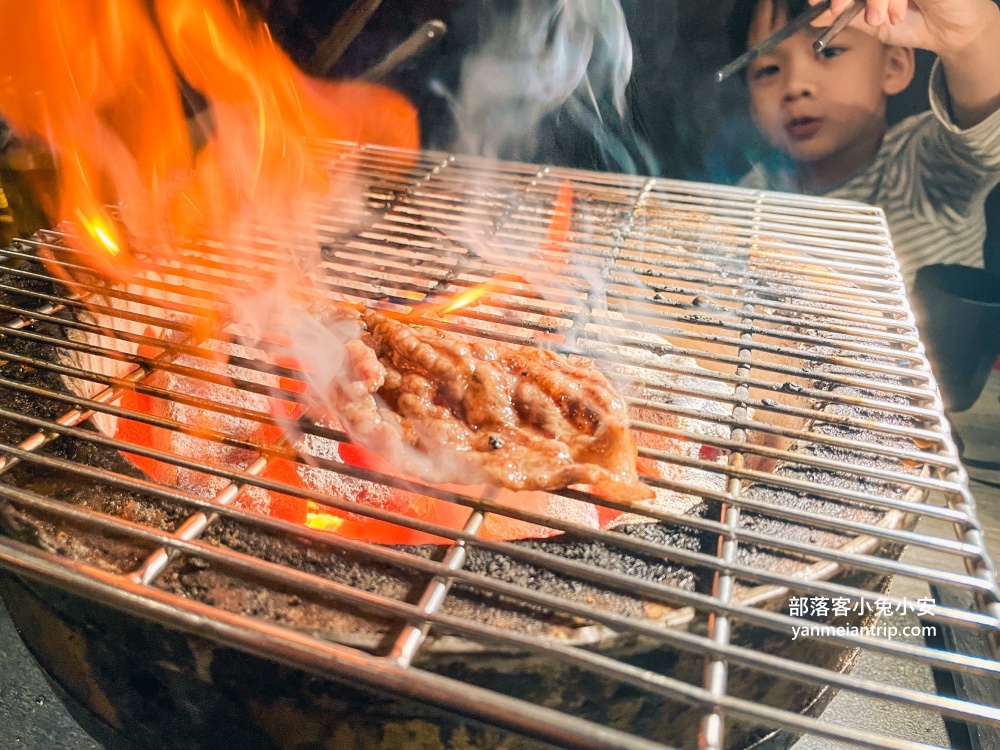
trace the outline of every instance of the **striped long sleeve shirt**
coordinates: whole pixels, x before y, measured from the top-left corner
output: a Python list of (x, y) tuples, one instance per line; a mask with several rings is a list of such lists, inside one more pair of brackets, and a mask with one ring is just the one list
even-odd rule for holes
[[(1000, 182), (1000, 110), (972, 128), (963, 129), (956, 125), (950, 113), (948, 94), (943, 68), (937, 62), (931, 74), (930, 95), (931, 109), (902, 121), (889, 130), (874, 160), (845, 181), (823, 191), (822, 195), (868, 203), (884, 210), (906, 285), (910, 287), (917, 269), (933, 263), (954, 263), (979, 267), (983, 266), (983, 245), (986, 234), (984, 202), (991, 189)], [(793, 173), (785, 171), (769, 172), (756, 166), (739, 184), (749, 188), (803, 192)]]

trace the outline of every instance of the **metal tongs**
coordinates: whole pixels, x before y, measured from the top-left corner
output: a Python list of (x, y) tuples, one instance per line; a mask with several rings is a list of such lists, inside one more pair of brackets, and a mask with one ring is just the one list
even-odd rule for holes
[[(824, 0), (809, 9), (736, 59), (717, 71), (716, 76), (717, 82), (721, 82), (745, 67), (757, 57), (770, 51), (800, 31), (806, 28), (831, 7), (831, 0)], [(865, 8), (865, 0), (854, 0), (853, 5), (837, 17), (833, 23), (813, 44), (814, 51), (818, 54), (828, 47), (835, 36), (845, 29)]]

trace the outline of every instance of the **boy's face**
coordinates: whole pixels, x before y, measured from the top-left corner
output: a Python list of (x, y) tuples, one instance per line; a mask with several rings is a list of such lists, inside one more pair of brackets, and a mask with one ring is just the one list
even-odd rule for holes
[[(885, 128), (885, 106), (887, 93), (897, 93), (898, 82), (893, 77), (890, 48), (859, 30), (849, 28), (838, 34), (831, 47), (818, 57), (811, 46), (822, 30), (805, 29), (752, 62), (747, 71), (752, 118), (769, 141), (800, 164), (814, 165), (831, 160), (858, 160), (861, 152), (869, 159), (878, 147)], [(783, 10), (773, 19), (772, 0), (762, 0), (757, 7), (749, 33), (748, 47), (758, 43), (787, 21)]]

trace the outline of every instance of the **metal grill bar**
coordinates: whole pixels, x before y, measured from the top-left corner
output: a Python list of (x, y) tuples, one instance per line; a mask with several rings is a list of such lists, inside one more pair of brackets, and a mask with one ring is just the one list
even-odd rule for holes
[[(738, 425), (744, 422), (748, 416), (746, 407), (741, 404), (750, 398), (749, 386), (745, 383), (751, 376), (753, 364), (753, 350), (749, 346), (740, 349), (737, 356), (744, 362), (736, 370), (740, 382), (733, 391), (738, 401), (733, 410), (734, 422)], [(739, 543), (735, 536), (740, 524), (740, 506), (725, 504), (721, 508), (721, 516), (730, 534), (719, 538), (719, 557), (728, 565), (735, 563)], [(704, 717), (699, 742), (706, 750), (717, 750), (723, 746), (725, 729), (723, 714), (717, 710)], [(720, 658), (706, 661), (706, 687), (715, 696), (726, 695), (728, 681), (728, 663)], [(731, 634), (730, 622), (727, 617), (711, 616), (709, 622), (709, 635), (716, 644), (726, 646), (730, 644)], [(713, 593), (724, 605), (732, 602), (734, 582), (731, 576), (716, 573), (713, 583)], [(736, 498), (741, 498), (743, 483), (741, 479), (731, 476), (728, 481), (728, 493)], [(744, 325), (753, 326), (752, 316), (755, 309), (751, 298), (747, 299), (742, 308)], [(741, 427), (734, 427), (730, 438), (742, 448), (747, 440), (747, 432)], [(729, 460), (730, 466), (741, 470), (744, 456), (740, 449), (732, 453)], [(753, 342), (753, 332), (744, 332), (740, 338), (748, 345)], [(755, 214), (755, 224), (759, 217)]]
[[(95, 478), (116, 486), (144, 489), (193, 507), (200, 507), (236, 519), (247, 520), (340, 549), (371, 556), (375, 559), (405, 568), (415, 568), (439, 577), (447, 577), (499, 593), (517, 592), (519, 598), (526, 598), (574, 614), (584, 613), (587, 618), (613, 627), (646, 635), (683, 647), (694, 645), (733, 660), (739, 660), (739, 650), (734, 651), (731, 644), (725, 647), (712, 646), (709, 639), (680, 635), (658, 626), (646, 626), (632, 619), (619, 617), (586, 605), (577, 605), (533, 591), (510, 586), (481, 575), (472, 574), (404, 553), (338, 538), (276, 520), (260, 519), (232, 507), (217, 507), (204, 498), (165, 491), (162, 487), (127, 477), (111, 480), (101, 471), (92, 469), (89, 473)], [(715, 613), (788, 633), (799, 621), (789, 616), (736, 605), (724, 605), (706, 595), (670, 591), (665, 587), (633, 582), (626, 576), (601, 571), (596, 573), (606, 584), (626, 587), (639, 584), (644, 595), (690, 606), (704, 607)], [(922, 655), (929, 663), (970, 674), (996, 674), (997, 666), (988, 660), (943, 652), (923, 651), (908, 644), (880, 641), (873, 638), (860, 640), (876, 650), (898, 656)], [(84, 510), (74, 509), (66, 510), (64, 505), (44, 500), (37, 501), (45, 504), (46, 511), (58, 515), (72, 514), (75, 519), (90, 518), (113, 524), (124, 523), (119, 519)], [(527, 561), (542, 565), (559, 565), (570, 571), (583, 571), (587, 568), (571, 561), (544, 559), (554, 557), (528, 551), (521, 553)], [(983, 625), (984, 618), (975, 614), (948, 610), (938, 606), (934, 613), (953, 617), (956, 624), (964, 617)], [(72, 464), (64, 460), (24, 453), (39, 464), (70, 468)], [(500, 545), (457, 533), (456, 540), (472, 541), (494, 550)], [(817, 640), (825, 638), (855, 644), (857, 639), (835, 636), (814, 636)], [(4, 448), (14, 453), (18, 455), (17, 449)]]
[[(161, 547), (154, 552), (135, 570), (128, 575), (138, 583), (149, 585), (165, 570), (171, 559), (167, 548)], [(210, 524), (219, 518), (217, 514), (208, 515), (199, 512), (185, 520), (173, 535), (178, 539), (184, 541), (190, 541), (198, 538)], [(245, 489), (247, 485), (240, 485), (230, 482), (211, 499), (214, 504), (225, 506), (237, 498)], [(267, 466), (267, 458), (260, 457), (245, 470), (249, 476), (258, 476)]]
[[(364, 604), (381, 613), (408, 614), (412, 619), (420, 618), (457, 633), (495, 639), (501, 643), (514, 643), (531, 650), (557, 651), (566, 660), (585, 664), (592, 669), (605, 669), (644, 687), (648, 687), (651, 681), (671, 695), (680, 695), (689, 700), (712, 706), (726, 706), (736, 714), (753, 719), (779, 719), (784, 726), (808, 728), (823, 736), (854, 742), (864, 747), (879, 748), (886, 747), (907, 750), (932, 747), (924, 744), (889, 740), (880, 745), (867, 738), (866, 733), (822, 723), (768, 707), (751, 704), (707, 691), (702, 691), (680, 682), (652, 676), (647, 671), (627, 667), (583, 650), (568, 648), (552, 644), (541, 644), (536, 640), (471, 624), (464, 620), (429, 613), (420, 608), (384, 600), (376, 602), (369, 600)], [(135, 534), (156, 536), (161, 542), (228, 566), (236, 566), (242, 561), (250, 572), (259, 576), (268, 572), (271, 564), (252, 558), (245, 560), (237, 552), (219, 556), (212, 548), (197, 542), (185, 542), (165, 534), (158, 534), (143, 527), (135, 528)], [(310, 581), (329, 595), (338, 590), (357, 604), (362, 604), (358, 592), (348, 587), (340, 587), (324, 579)], [(31, 503), (31, 493), (0, 486), (0, 493), (27, 504)], [(966, 718), (984, 720), (991, 719), (1000, 725), (1000, 710), (989, 717), (967, 714)], [(278, 580), (286, 582), (290, 570), (278, 566)], [(86, 574), (96, 578), (97, 569), (82, 568)], [(293, 576), (303, 581), (311, 577), (294, 571)]]
[[(175, 365), (163, 363), (161, 369), (226, 385), (232, 379), (244, 390), (272, 395), (288, 396), (269, 388), (265, 388), (255, 383), (212, 375), (194, 368), (179, 367)], [(909, 484), (934, 489), (948, 490), (947, 484), (934, 480), (908, 477), (896, 473), (867, 469), (864, 474), (869, 477), (905, 481)], [(88, 347), (67, 342), (66, 347), (89, 352), (97, 352), (105, 356), (126, 360), (149, 366), (151, 361), (148, 357), (133, 357), (101, 347)], [(142, 343), (159, 343), (159, 341), (148, 337), (133, 336), (125, 332), (118, 332), (122, 339)], [(58, 339), (24, 333), (19, 336), (56, 344), (60, 343)], [(757, 453), (774, 457), (794, 458), (791, 453), (780, 453), (761, 449)], [(830, 462), (813, 459), (804, 460), (814, 466), (831, 466)], [(185, 347), (176, 347), (178, 352), (197, 352), (197, 348)], [(807, 412), (810, 416), (823, 416), (822, 412), (811, 410)], [(232, 357), (232, 361), (237, 364), (247, 364), (237, 357)], [(722, 442), (709, 440), (711, 444), (722, 446)], [(100, 331), (98, 326), (89, 326), (91, 330)], [(766, 481), (763, 476), (752, 477)], [(866, 498), (873, 502), (879, 502), (875, 499)], [(694, 395), (698, 391), (687, 391)], [(851, 399), (843, 403), (854, 403)], [(783, 413), (793, 413), (787, 410)], [(45, 315), (38, 318), (45, 319)]]
[[(389, 655), (405, 668), (410, 665), (419, 647), (427, 637), (430, 626), (430, 620), (426, 618), (422, 626), (410, 624), (403, 627)], [(436, 615), (451, 585), (451, 578), (435, 577), (422, 595), (418, 605), (422, 613), (429, 616)], [(466, 560), (466, 548), (464, 542), (459, 541), (446, 554), (443, 561), (449, 572), (458, 571)], [(474, 511), (462, 531), (470, 536), (478, 535), (486, 516), (478, 511)]]
[[(199, 369), (164, 363), (158, 366), (167, 371), (224, 385), (232, 383), (247, 391), (295, 399), (295, 394), (281, 392), (249, 381), (215, 375)], [(105, 347), (84, 345), (24, 332), (17, 332), (18, 337), (61, 345), (68, 348), (149, 366), (152, 358), (139, 355), (128, 355)], [(864, 420), (850, 419), (830, 419), (829, 415), (814, 409), (781, 408), (764, 402), (747, 399), (748, 404), (783, 415), (817, 418), (855, 426), (865, 425)], [(139, 336), (123, 331), (115, 331), (116, 336), (131, 343), (154, 344), (171, 349), (176, 353), (206, 354), (196, 347), (164, 342), (147, 336)], [(936, 457), (932, 454), (909, 451), (891, 451), (890, 455), (922, 461), (931, 464), (948, 464), (948, 460)], [(879, 408), (886, 407), (886, 402), (832, 396), (827, 399), (832, 402)], [(922, 417), (933, 416), (933, 410), (893, 406), (893, 412), (901, 415)], [(906, 481), (930, 488), (947, 489), (940, 482), (906, 476)], [(779, 394), (783, 389), (748, 377), (741, 381), (750, 386), (766, 387)], [(773, 457), (792, 458), (788, 452), (771, 451), (765, 448), (755, 448), (756, 453)], [(869, 470), (869, 476), (903, 480), (902, 474)], [(103, 331), (99, 326), (71, 323), (65, 327), (96, 332)], [(907, 430), (898, 433), (909, 436), (938, 438), (936, 433)], [(672, 388), (668, 391), (683, 395), (702, 396), (706, 394), (696, 390)], [(820, 396), (822, 392), (814, 389), (796, 388), (795, 393), (805, 396)], [(230, 356), (232, 364), (248, 366), (253, 363), (236, 356)], [(59, 318), (38, 314), (37, 320), (64, 323)], [(784, 431), (796, 437), (806, 437), (809, 433), (802, 431)], [(712, 397), (716, 400), (737, 403), (735, 397)], [(818, 466), (824, 463), (818, 459), (798, 458), (803, 461), (812, 461)], [(276, 371), (294, 375), (294, 371), (281, 368), (272, 368)], [(723, 447), (726, 442), (716, 439), (713, 444)], [(650, 402), (631, 399), (634, 404), (649, 404)], [(678, 372), (677, 368), (663, 368), (667, 372)], [(29, 312), (16, 307), (6, 306), (19, 312)], [(868, 444), (854, 443), (855, 447), (864, 447)], [(761, 429), (768, 429), (766, 424), (758, 423)], [(736, 379), (725, 378), (726, 382), (737, 382)], [(875, 452), (889, 449), (874, 447)], [(680, 373), (691, 373), (681, 368)]]
[[(358, 508), (357, 512), (378, 520), (391, 521), (397, 524), (460, 542), (507, 554), (544, 568), (558, 567), (582, 579), (590, 579), (626, 590), (637, 588), (646, 596), (687, 607), (694, 602), (705, 605), (705, 599), (665, 587), (647, 587), (628, 578), (608, 574), (577, 563), (569, 563), (553, 555), (534, 555), (503, 542), (491, 542), (466, 533), (449, 530), (435, 525), (400, 517), (390, 512)], [(765, 572), (734, 565), (717, 567), (720, 573), (760, 580), (764, 583), (785, 583), (803, 591), (835, 595), (851, 593), (849, 588), (818, 582), (790, 582), (779, 576), (769, 576)], [(108, 471), (79, 466), (69, 462), (32, 455), (29, 460), (34, 463), (53, 466), (117, 486), (150, 490), (147, 486)], [(235, 483), (241, 479), (266, 489), (278, 489), (303, 496), (337, 510), (351, 509), (350, 503), (324, 498), (319, 495), (246, 475), (219, 473)], [(780, 619), (757, 618), (754, 610), (745, 608), (711, 607), (712, 612), (728, 613), (764, 626), (780, 623), (780, 632), (790, 632), (790, 627), (797, 622), (792, 618)], [(956, 625), (994, 627), (994, 621), (974, 614), (933, 606), (934, 614)], [(482, 512), (502, 512), (498, 506), (468, 499), (468, 503)], [(156, 492), (160, 496), (190, 504), (193, 500), (190, 496)], [(528, 521), (540, 521), (540, 516), (506, 510), (513, 517)], [(11, 446), (0, 446), (0, 450), (24, 457), (21, 451)], [(130, 448), (145, 455), (157, 456), (157, 452), (136, 448)], [(112, 442), (103, 438), (95, 438), (96, 443)], [(681, 559), (687, 559), (684, 552), (674, 552)], [(560, 524), (570, 531), (575, 528), (568, 524)], [(722, 526), (722, 533), (732, 533)], [(895, 604), (900, 603), (892, 598), (886, 598)]]
[[(930, 605), (932, 620), (995, 639), (1000, 626), (996, 576), (889, 246), (884, 220), (875, 209), (810, 198), (331, 144), (315, 144), (334, 172), (360, 184), (360, 199), (308, 206), (324, 244), (303, 299), (363, 303), (402, 313), (493, 283), (476, 304), (440, 317), (425, 313), (420, 323), (480, 339), (551, 348), (627, 378), (641, 457), (673, 472), (644, 476), (649, 485), (687, 502), (708, 502), (706, 514), (668, 505), (640, 509), (643, 521), (716, 538), (717, 552), (668, 545), (532, 508), (511, 506), (496, 493), (478, 497), (342, 463), (314, 446), (347, 442), (347, 436), (302, 416), (279, 420), (264, 405), (269, 399), (301, 409), (306, 371), (273, 362), (284, 346), (281, 326), (251, 347), (222, 334), (192, 343), (193, 321), (212, 299), (267, 280), (289, 252), (279, 237), (249, 226), (228, 241), (178, 249), (179, 266), (149, 254), (136, 260), (150, 275), (125, 290), (82, 279), (86, 266), (69, 225), (0, 250), (0, 312), (12, 316), (0, 355), (0, 391), (64, 405), (73, 418), (26, 415), (0, 404), (0, 423), (45, 439), (0, 442), (0, 472), (19, 464), (116, 487), (183, 508), (188, 516), (168, 532), (11, 486), (0, 490), (12, 508), (156, 549), (139, 568), (116, 576), (0, 538), (0, 564), (318, 673), (348, 676), (560, 744), (591, 747), (665, 746), (425, 671), (420, 658), (439, 633), (516, 648), (698, 708), (703, 748), (724, 748), (724, 729), (746, 723), (809, 732), (866, 747), (922, 747), (919, 743), (818, 721), (731, 694), (734, 665), (804, 685), (826, 685), (995, 727), (999, 709), (864, 679), (733, 641), (745, 626), (788, 635), (803, 619), (756, 605), (790, 596), (859, 597), (869, 593), (848, 576), (900, 576), (974, 594), (976, 611)], [(341, 601), (402, 623), (385, 657), (375, 657), (261, 620), (167, 594), (158, 578), (186, 557), (197, 557), (262, 590), (280, 587)], [(450, 601), (455, 588), (541, 608), (611, 634), (627, 634), (696, 655), (707, 667), (701, 686), (635, 667), (596, 651), (456, 616)], [(238, 522), (289, 541), (297, 538), (424, 576), (409, 604), (201, 540), (207, 527)], [(259, 515), (239, 504), (247, 493), (277, 493), (313, 503), (325, 513), (372, 519), (448, 542), (440, 561)], [(551, 549), (483, 536), (491, 519), (532, 524), (577, 541), (685, 569), (707, 581), (701, 591), (597, 566)], [(270, 476), (270, 467), (283, 463), (467, 508), (465, 528), (454, 528)], [(486, 553), (665, 608), (672, 626), (466, 569), (470, 557)], [(1000, 676), (997, 661), (867, 635), (824, 633), (803, 635), (803, 643), (854, 648), (966, 674)], [(47, 442), (61, 436), (67, 445), (85, 442), (215, 481), (208, 495), (45, 453)], [(85, 420), (143, 425), (173, 437), (192, 432), (183, 408), (206, 414), (197, 439), (243, 453), (233, 466), (81, 428)], [(551, 238), (557, 195), (566, 183), (574, 190), (570, 227), (563, 237)], [(885, 544), (911, 544), (942, 555), (950, 565), (885, 557)], [(572, 488), (557, 495), (608, 512), (634, 509)], [(807, 540), (755, 528), (753, 518), (815, 530)], [(59, 274), (78, 277), (66, 297), (36, 259), (40, 250)], [(913, 518), (953, 523), (954, 539), (911, 527)], [(149, 414), (118, 402), (129, 390), (168, 410)], [(53, 379), (89, 385), (91, 397), (52, 387)], [(756, 562), (748, 550), (760, 550), (791, 568)], [(232, 426), (246, 423), (268, 428), (266, 440)], [(682, 627), (708, 621), (705, 636)]]
[[(756, 503), (744, 497), (734, 498), (720, 495), (713, 498), (722, 502), (732, 502), (742, 508), (764, 512), (790, 520), (808, 521), (812, 525), (829, 528), (834, 531), (869, 535), (879, 539), (928, 547), (970, 557), (977, 555), (977, 549), (969, 545), (911, 532), (886, 529), (832, 519), (827, 519), (789, 509), (777, 508), (772, 504)], [(784, 550), (816, 555), (835, 561), (845, 556), (841, 553), (830, 553), (808, 545), (769, 539), (763, 535), (747, 531), (731, 530), (713, 521), (664, 513), (651, 516), (662, 520), (685, 525), (695, 529), (727, 534), (746, 543), (757, 544), (770, 543)], [(18, 382), (0, 378), (0, 387), (23, 392), (72, 404), (90, 410), (109, 414), (168, 429), (182, 429), (184, 425), (174, 420), (136, 414), (91, 400), (30, 387)], [(290, 449), (283, 450), (277, 445), (268, 446), (236, 440), (222, 433), (206, 430), (203, 435), (230, 446), (290, 459), (302, 460), (302, 455)], [(926, 571), (903, 565), (888, 563), (898, 572), (910, 571), (911, 575), (925, 575)], [(915, 506), (911, 503), (900, 503), (897, 508), (916, 513), (934, 506)], [(941, 514), (934, 516), (955, 521), (963, 519), (948, 509), (939, 509)], [(847, 555), (854, 565), (866, 566), (864, 557)], [(609, 507), (625, 510), (627, 506), (608, 503)], [(328, 438), (340, 433), (325, 433)]]
[[(119, 608), (127, 608), (131, 599), (137, 597), (154, 602), (146, 616), (165, 625), (177, 626), (248, 651), (258, 656), (326, 675), (332, 671), (364, 684), (373, 684), (424, 703), (431, 697), (439, 702), (446, 702), (466, 715), (482, 719), (498, 726), (520, 731), (560, 745), (600, 750), (667, 750), (671, 748), (601, 726), (567, 717), (559, 712), (513, 700), (475, 686), (463, 685), (459, 688), (434, 674), (415, 669), (400, 671), (375, 658), (335, 644), (304, 639), (293, 633), (191, 601), (172, 597), (154, 588), (143, 587), (88, 566), (69, 568), (56, 558), (16, 542), (11, 542), (0, 550), (0, 564), (46, 582), (58, 581), (76, 591), (84, 591), (93, 598)], [(255, 644), (246, 644), (247, 632), (256, 634)]]
[[(933, 414), (925, 409), (908, 409), (904, 407), (897, 406), (896, 409), (904, 413), (911, 414), (915, 416), (933, 416)], [(865, 385), (865, 387), (886, 389), (885, 385), (876, 381), (845, 381), (845, 384)], [(766, 388), (773, 391), (779, 392), (781, 388), (772, 383), (768, 383), (765, 381), (753, 381), (751, 384), (757, 387)], [(699, 353), (697, 350), (681, 349), (673, 347), (669, 350), (678, 354), (689, 355), (695, 355)], [(873, 406), (873, 407), (884, 406), (884, 402), (878, 401), (856, 400), (857, 403)], [(800, 392), (806, 395), (817, 396), (821, 393), (813, 390), (803, 388)], [(795, 412), (795, 416), (817, 416), (817, 412), (802, 411), (804, 412)], [(782, 371), (792, 374), (800, 375), (802, 371), (789, 368), (784, 368), (784, 370), (775, 370)], [(634, 344), (634, 342), (624, 339), (613, 339), (615, 343)], [(496, 318), (489, 318), (485, 316), (474, 316), (470, 315), (469, 317), (475, 317), (479, 319), (497, 321)], [(732, 359), (726, 359), (718, 358), (719, 363), (731, 363)], [(663, 329), (655, 331), (658, 333), (668, 332), (674, 329)], [(832, 396), (826, 394), (828, 398), (838, 399), (836, 393)], [(563, 351), (570, 353), (575, 350), (564, 348)], [(677, 368), (669, 368), (669, 371), (676, 372)], [(65, 270), (72, 270), (73, 266), (71, 266)], [(762, 404), (763, 408), (767, 408), (767, 404)], [(727, 340), (723, 340), (722, 343), (727, 343)], [(455, 330), (464, 330), (456, 328)], [(591, 355), (587, 351), (586, 354)]]

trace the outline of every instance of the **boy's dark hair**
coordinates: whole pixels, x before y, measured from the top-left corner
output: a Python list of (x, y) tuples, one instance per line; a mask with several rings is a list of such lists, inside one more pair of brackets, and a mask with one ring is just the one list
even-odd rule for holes
[[(726, 31), (733, 59), (746, 52), (750, 28), (756, 11), (762, 0), (736, 0), (732, 10), (727, 18), (726, 25)], [(808, 0), (772, 0), (772, 26), (783, 13), (790, 20), (795, 18), (808, 8)]]

